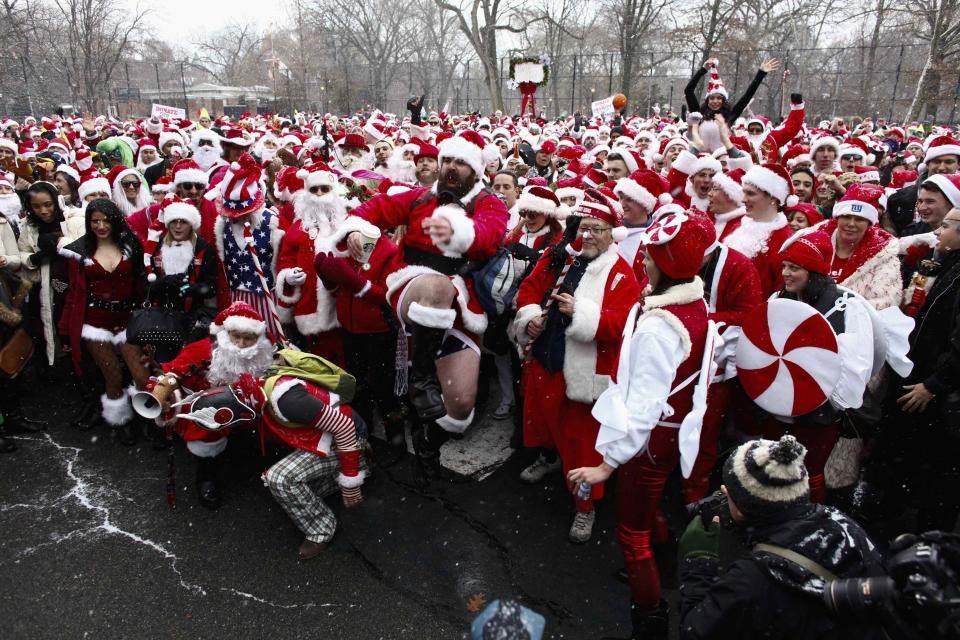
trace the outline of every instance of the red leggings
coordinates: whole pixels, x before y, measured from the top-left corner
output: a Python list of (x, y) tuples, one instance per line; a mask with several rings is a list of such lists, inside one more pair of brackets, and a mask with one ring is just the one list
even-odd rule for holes
[(678, 430), (666, 427), (656, 427), (652, 432), (646, 449), (618, 469), (617, 504), (618, 536), (622, 547), (633, 601), (640, 609), (648, 610), (657, 607), (660, 601), (660, 578), (651, 547), (651, 539), (657, 523), (660, 499), (668, 476), (679, 465)]
[(784, 435), (789, 434), (794, 436), (807, 450), (804, 463), (809, 475), (811, 502), (822, 503), (826, 496), (826, 488), (824, 474), (825, 465), (839, 437), (840, 431), (840, 422), (825, 425), (804, 423), (797, 423), (789, 424), (781, 422), (772, 417), (768, 417), (761, 426), (761, 437), (772, 440), (777, 440)]
[(683, 479), (682, 486), (685, 502), (689, 504), (700, 500), (708, 495), (710, 479), (716, 463), (718, 452), (718, 443), (722, 425), (732, 398), (734, 386), (733, 379), (710, 384), (707, 399), (707, 407), (702, 426), (698, 455), (689, 478)]

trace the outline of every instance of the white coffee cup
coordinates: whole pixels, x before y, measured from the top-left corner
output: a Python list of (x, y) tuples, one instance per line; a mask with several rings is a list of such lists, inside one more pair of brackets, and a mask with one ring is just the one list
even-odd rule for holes
[(381, 236), (381, 231), (377, 228), (371, 228), (373, 229), (359, 231), (360, 239), (361, 239), (362, 251), (359, 261), (362, 264), (368, 262), (374, 251), (377, 243)]

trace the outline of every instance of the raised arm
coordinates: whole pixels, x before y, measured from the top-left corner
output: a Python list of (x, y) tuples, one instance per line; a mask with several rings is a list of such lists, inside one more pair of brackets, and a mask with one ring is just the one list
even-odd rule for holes
[(767, 74), (779, 68), (779, 61), (775, 59), (770, 59), (763, 62), (754, 78), (738, 101), (734, 104), (728, 117), (731, 122), (740, 116), (752, 99), (757, 90)]

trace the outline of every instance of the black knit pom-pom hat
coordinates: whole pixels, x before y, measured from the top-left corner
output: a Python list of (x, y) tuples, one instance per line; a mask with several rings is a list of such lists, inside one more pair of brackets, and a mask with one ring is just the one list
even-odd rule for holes
[(765, 440), (754, 440), (739, 446), (725, 463), (723, 470), (723, 481), (730, 497), (738, 509), (747, 516), (760, 516), (795, 505), (808, 502), (810, 495), (808, 473), (803, 463), (806, 453), (806, 448), (790, 435), (785, 435), (777, 441)]

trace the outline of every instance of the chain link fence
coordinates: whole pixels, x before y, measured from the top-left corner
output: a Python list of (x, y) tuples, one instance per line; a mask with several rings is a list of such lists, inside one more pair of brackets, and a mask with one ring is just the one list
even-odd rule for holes
[[(0, 57), (0, 115), (12, 117), (50, 113), (62, 105), (121, 117), (149, 115), (152, 102), (186, 109), (192, 115), (203, 106), (214, 114), (248, 111), (290, 113), (293, 109), (345, 113), (372, 107), (403, 114), (408, 96), (426, 92), (428, 108), (456, 113), (478, 111), (489, 114), (494, 110), (480, 64), (473, 60), (452, 70), (438, 61), (394, 64), (376, 74), (373, 67), (353, 61), (316, 63), (310, 73), (271, 74), (266, 68), (259, 78), (244, 79), (241, 87), (220, 82), (184, 61), (132, 60), (118, 64), (108, 86), (94, 88), (90, 95), (58, 69), (38, 70), (19, 57)], [(924, 45), (885, 44), (872, 49), (857, 46), (809, 49), (712, 51), (731, 99), (736, 100), (748, 86), (763, 59), (780, 58), (782, 69), (769, 75), (756, 93), (750, 109), (776, 120), (788, 107), (790, 93), (803, 93), (809, 121), (815, 122), (836, 116), (885, 118), (900, 122), (906, 118), (926, 59)], [(591, 102), (616, 93), (629, 94), (628, 112), (648, 114), (656, 104), (680, 113), (684, 103), (683, 89), (703, 56), (699, 51), (648, 51), (639, 56), (636, 75), (627, 92), (621, 84), (621, 59), (617, 53), (584, 51), (559, 56), (551, 62), (550, 84), (536, 92), (536, 108), (551, 118), (578, 111), (589, 114)], [(955, 123), (960, 117), (960, 71), (956, 67), (941, 73), (940, 92), (937, 98), (937, 121)], [(522, 96), (508, 85), (509, 57), (501, 58), (496, 82), (500, 84), (506, 113), (518, 113)], [(701, 98), (705, 86), (702, 82), (696, 93)], [(376, 87), (378, 74), (384, 86)]]

